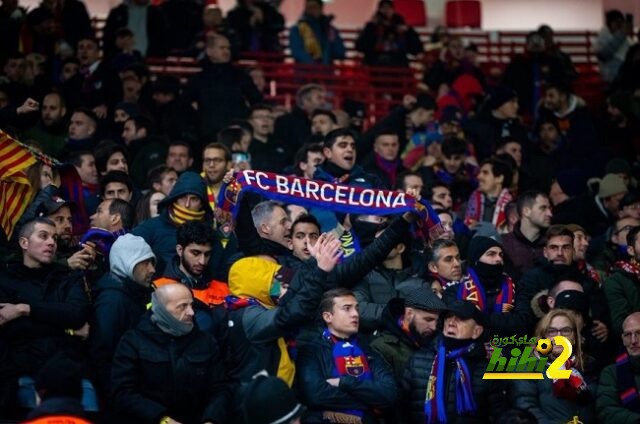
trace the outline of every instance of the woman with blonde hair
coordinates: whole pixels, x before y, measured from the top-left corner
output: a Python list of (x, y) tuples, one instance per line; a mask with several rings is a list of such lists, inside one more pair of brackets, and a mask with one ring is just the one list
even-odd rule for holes
[(550, 379), (545, 375), (544, 379), (538, 380), (515, 380), (513, 394), (515, 406), (529, 411), (535, 415), (540, 424), (548, 424), (567, 423), (577, 417), (578, 421), (584, 424), (595, 423), (596, 419), (594, 405), (593, 389), (583, 375), (585, 360), (585, 356), (582, 350), (582, 342), (580, 334), (583, 326), (582, 319), (572, 311), (563, 309), (554, 309), (541, 318), (536, 328), (535, 336), (539, 339), (551, 339), (553, 348), (549, 354), (546, 368), (562, 353), (564, 348), (554, 342), (554, 337), (559, 336), (566, 337), (572, 346), (572, 355), (559, 369), (572, 371), (569, 379)]

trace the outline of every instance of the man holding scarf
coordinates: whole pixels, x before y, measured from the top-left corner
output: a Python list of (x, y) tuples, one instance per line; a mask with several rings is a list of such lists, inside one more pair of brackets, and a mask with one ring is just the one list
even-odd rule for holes
[(625, 317), (634, 311), (640, 310), (640, 231), (640, 227), (635, 227), (627, 233), (627, 248), (630, 259), (626, 261), (619, 261), (615, 262), (612, 268), (612, 275), (604, 282), (604, 291), (609, 307), (613, 329), (616, 334), (620, 334), (622, 329), (622, 322)]
[(531, 325), (535, 322), (535, 318), (524, 298), (518, 296), (517, 284), (511, 277), (504, 272), (504, 250), (502, 245), (492, 238), (484, 236), (476, 236), (470, 241), (467, 264), (467, 275), (458, 283), (448, 287), (445, 291), (443, 297), (446, 303), (450, 303), (456, 299), (465, 300), (474, 303), (481, 313), (482, 324), (487, 328), (489, 335), (497, 334), (508, 336), (520, 334), (524, 335)]
[(358, 340), (359, 317), (357, 300), (350, 290), (342, 288), (330, 290), (324, 294), (320, 306), (323, 320), (326, 326), (321, 335), (300, 349), (297, 362), (299, 383), (303, 403), (309, 406), (309, 415), (305, 422), (312, 423), (376, 423), (374, 409), (389, 407), (396, 401), (397, 387), (392, 373), (383, 359)]
[(616, 363), (608, 366), (601, 372), (598, 388), (596, 404), (599, 419), (603, 422), (628, 423), (640, 422), (640, 398), (638, 390), (640, 383), (640, 312), (634, 312), (626, 317), (622, 326), (622, 339), (625, 349), (616, 359)]
[(448, 312), (444, 321), (443, 336), (436, 338), (430, 346), (423, 348), (412, 357), (407, 366), (407, 372), (403, 381), (403, 387), (407, 392), (404, 396), (410, 399), (409, 422), (418, 424), (471, 423), (476, 424), (494, 422), (496, 417), (506, 408), (506, 397), (503, 392), (503, 382), (499, 380), (482, 380), (483, 375), (488, 365), (483, 346), (479, 341), (485, 329), (480, 323), (480, 312), (473, 303), (455, 299), (448, 307)]
[(126, 423), (218, 423), (225, 422), (229, 397), (221, 348), (213, 337), (201, 331), (194, 322), (193, 298), (189, 289), (181, 284), (168, 284), (157, 289), (152, 295), (151, 311), (147, 312), (135, 329), (128, 331), (122, 338), (114, 355), (111, 379), (112, 393), (116, 411), (122, 415), (119, 422)]

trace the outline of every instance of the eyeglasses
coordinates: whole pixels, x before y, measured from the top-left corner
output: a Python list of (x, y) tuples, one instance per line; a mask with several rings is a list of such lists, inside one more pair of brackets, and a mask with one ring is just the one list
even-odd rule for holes
[(559, 334), (562, 336), (569, 336), (573, 334), (574, 332), (573, 328), (569, 327), (564, 327), (560, 329), (549, 327), (546, 331), (545, 333), (547, 337), (554, 337), (558, 335)]
[(622, 333), (622, 336), (623, 340), (627, 342), (632, 340), (633, 336), (636, 339), (640, 340), (640, 330), (635, 330), (637, 331), (630, 332), (626, 332)]
[(629, 231), (635, 227), (631, 225), (627, 225), (623, 227), (622, 228), (615, 231), (615, 234), (618, 234), (625, 231)]
[(204, 164), (220, 164), (227, 161), (223, 158), (219, 158), (218, 157), (214, 158), (204, 158), (203, 161)]

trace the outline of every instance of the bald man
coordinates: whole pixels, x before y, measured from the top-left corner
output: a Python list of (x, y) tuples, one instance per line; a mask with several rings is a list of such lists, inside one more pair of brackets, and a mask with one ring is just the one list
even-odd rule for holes
[(177, 283), (164, 285), (152, 293), (152, 307), (143, 317), (136, 328), (125, 333), (117, 349), (113, 360), (111, 386), (116, 410), (121, 414), (122, 423), (187, 423), (192, 422), (219, 423), (224, 421), (227, 414), (228, 392), (225, 382), (225, 368), (218, 344), (212, 336), (201, 331), (194, 322), (193, 299), (191, 292), (186, 286)]
[(640, 312), (634, 312), (626, 317), (622, 325), (622, 341), (626, 352), (616, 358), (616, 363), (608, 366), (601, 372), (596, 404), (598, 416), (601, 422), (622, 423), (635, 423), (640, 422), (640, 401), (637, 388), (640, 387)]

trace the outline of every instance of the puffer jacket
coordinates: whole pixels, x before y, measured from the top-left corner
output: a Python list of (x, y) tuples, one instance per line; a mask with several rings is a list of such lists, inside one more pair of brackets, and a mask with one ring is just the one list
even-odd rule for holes
[[(448, 424), (472, 424), (491, 423), (495, 421), (496, 416), (507, 408), (504, 383), (500, 380), (482, 380), (488, 364), (483, 346), (481, 344), (464, 357), (471, 375), (472, 389), (477, 408), (476, 414), (472, 416), (467, 415), (463, 416), (458, 415), (456, 411), (456, 382), (454, 370), (454, 362), (447, 361), (445, 368), (446, 389), (444, 393), (447, 419)], [(408, 422), (418, 424), (426, 423), (425, 410), (426, 391), (433, 362), (437, 353), (437, 347), (441, 339), (437, 337), (432, 344), (423, 348), (414, 354), (407, 366), (402, 382), (403, 398), (407, 400)]]
[(403, 297), (415, 289), (422, 288), (426, 290), (431, 290), (430, 284), (425, 280), (419, 277), (413, 276), (410, 269), (400, 270), (394, 270), (388, 269), (383, 266), (378, 266), (364, 277), (362, 281), (355, 286), (354, 291), (359, 304), (361, 331), (367, 331), (371, 332), (375, 330), (383, 327), (382, 317), (383, 311), (391, 299), (399, 297)]
[(147, 312), (135, 329), (130, 330), (124, 335), (115, 352), (111, 377), (111, 391), (116, 411), (122, 416), (117, 422), (128, 423), (158, 423), (165, 415), (185, 424), (209, 421), (219, 423), (225, 423), (229, 398), (229, 392), (226, 384), (224, 362), (218, 345), (213, 337), (203, 332), (195, 324), (192, 331), (184, 336), (174, 337), (163, 332), (151, 319), (151, 312)]

